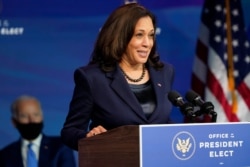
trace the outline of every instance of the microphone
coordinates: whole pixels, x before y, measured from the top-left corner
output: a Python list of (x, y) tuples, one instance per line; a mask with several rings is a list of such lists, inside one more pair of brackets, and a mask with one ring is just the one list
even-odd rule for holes
[(212, 116), (212, 121), (215, 122), (216, 120), (217, 114), (214, 110), (214, 106), (211, 102), (207, 102), (203, 101), (201, 97), (194, 91), (193, 90), (189, 90), (186, 94), (185, 97), (187, 100), (196, 106), (199, 106), (202, 112), (207, 114), (211, 114)]
[(180, 108), (180, 110), (184, 116), (185, 114), (186, 116), (195, 118), (196, 116), (193, 110), (193, 105), (191, 103), (185, 102), (184, 101), (180, 94), (176, 91), (173, 90), (168, 93), (168, 98), (173, 105)]

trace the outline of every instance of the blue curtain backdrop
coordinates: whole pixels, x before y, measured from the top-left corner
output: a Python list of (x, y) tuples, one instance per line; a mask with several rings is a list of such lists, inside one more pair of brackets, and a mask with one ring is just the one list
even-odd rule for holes
[[(10, 104), (16, 97), (22, 94), (28, 94), (33, 95), (40, 99), (43, 107), (45, 120), (44, 132), (49, 135), (59, 135), (63, 123), (68, 111), (68, 107), (72, 94), (73, 86), (73, 72), (75, 68), (86, 64), (89, 59), (97, 33), (107, 17), (114, 9), (125, 2), (121, 0), (107, 0), (91, 1), (73, 0), (75, 1), (61, 0), (0, 0), (0, 125), (0, 148), (20, 137), (12, 125), (10, 118)], [(178, 91), (183, 95), (190, 89), (190, 84), (192, 65), (195, 52), (195, 48), (197, 36), (199, 29), (201, 10), (204, 0), (180, 0), (176, 1), (168, 0), (142, 0), (137, 1), (154, 12), (158, 19), (158, 27), (157, 36), (159, 52), (162, 60), (172, 63), (176, 69), (176, 76), (174, 84), (174, 89)], [(250, 11), (250, 0), (242, 0), (247, 30), (250, 37)], [(182, 122), (181, 114), (177, 108), (174, 108), (172, 114), (173, 120), (177, 122)]]

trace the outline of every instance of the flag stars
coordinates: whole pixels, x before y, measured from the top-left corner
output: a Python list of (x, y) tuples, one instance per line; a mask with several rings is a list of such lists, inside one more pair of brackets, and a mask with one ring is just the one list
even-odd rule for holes
[(249, 42), (247, 41), (245, 41), (245, 47), (248, 48), (249, 48)]
[(239, 14), (238, 10), (236, 9), (235, 8), (232, 12), (233, 17), (234, 16), (238, 16)]
[(221, 27), (222, 24), (220, 20), (216, 20), (215, 23), (216, 28), (217, 27)]
[(221, 37), (218, 35), (216, 35), (214, 39), (217, 43), (221, 42)]
[(224, 60), (227, 60), (228, 58), (228, 57), (227, 53), (224, 53)]
[(238, 55), (234, 55), (233, 58), (234, 62), (238, 62), (239, 58), (238, 60)]
[(239, 28), (238, 25), (233, 25), (232, 28), (233, 31), (236, 32), (240, 29)]
[(250, 55), (247, 55), (245, 58), (245, 62), (248, 64), (250, 64)]
[(215, 8), (215, 10), (219, 12), (222, 11), (222, 6), (220, 5), (216, 5)]
[(232, 43), (233, 46), (235, 47), (239, 46), (238, 40), (233, 40)]
[(227, 43), (227, 38), (224, 38), (224, 44), (227, 45), (228, 41)]
[(238, 70), (234, 70), (233, 74), (236, 78), (237, 76), (238, 78), (239, 74)]

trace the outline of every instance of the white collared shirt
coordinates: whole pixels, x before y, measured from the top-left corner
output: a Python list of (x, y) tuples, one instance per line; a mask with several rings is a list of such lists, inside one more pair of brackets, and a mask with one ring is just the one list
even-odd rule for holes
[(26, 161), (27, 159), (27, 151), (28, 145), (30, 142), (33, 143), (32, 148), (32, 149), (35, 153), (37, 160), (39, 160), (39, 152), (42, 138), (42, 134), (40, 134), (37, 138), (31, 141), (26, 140), (27, 139), (22, 139), (21, 148), (21, 152), (23, 161), (24, 167), (27, 167)]

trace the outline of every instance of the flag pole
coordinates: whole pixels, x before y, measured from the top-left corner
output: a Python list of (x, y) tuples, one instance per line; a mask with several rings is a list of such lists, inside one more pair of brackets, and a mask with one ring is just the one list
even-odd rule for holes
[(231, 17), (230, 0), (225, 0), (226, 6), (226, 24), (227, 42), (227, 46), (228, 64), (228, 73), (229, 89), (231, 94), (232, 100), (232, 112), (235, 113), (237, 112), (238, 104), (237, 105), (237, 100), (235, 90), (235, 86), (234, 73), (233, 75), (234, 69), (233, 54), (232, 37), (231, 26), (232, 28), (231, 21)]

